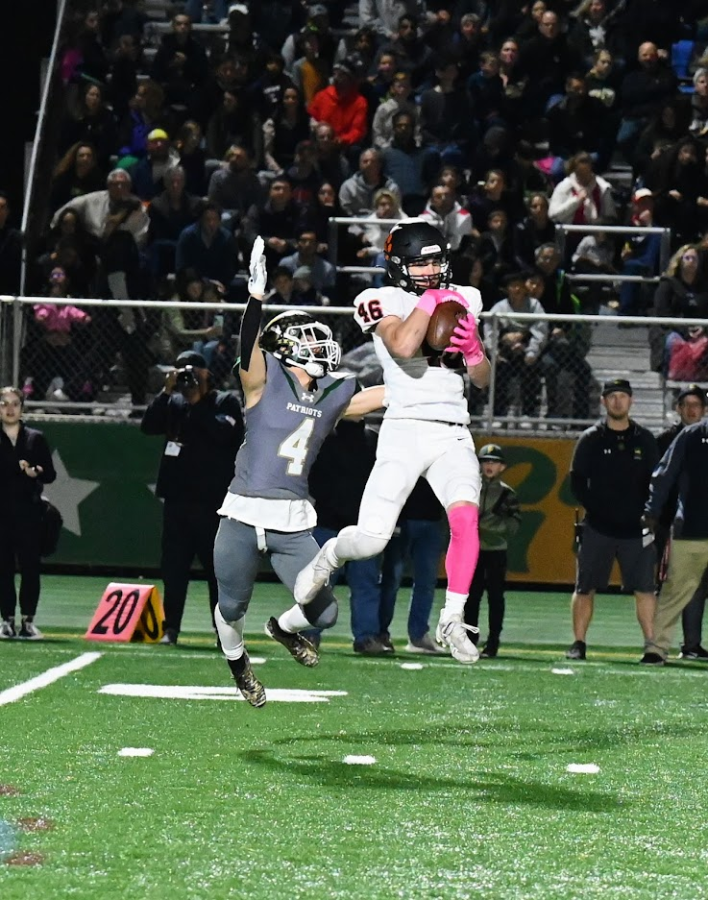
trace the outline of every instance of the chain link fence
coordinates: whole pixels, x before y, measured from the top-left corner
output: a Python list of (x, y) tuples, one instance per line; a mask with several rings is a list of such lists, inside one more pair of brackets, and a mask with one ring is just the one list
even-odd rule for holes
[[(216, 387), (240, 390), (233, 371), (239, 357), (238, 334), (244, 305), (202, 302), (73, 300), (0, 297), (0, 334), (3, 350), (3, 381), (21, 386), (32, 414), (139, 419), (147, 403), (158, 393), (179, 352), (194, 348), (205, 356)], [(468, 406), (475, 429), (493, 432), (559, 434), (576, 433), (595, 421), (602, 411), (600, 398), (603, 381), (618, 377), (629, 377), (635, 391), (633, 416), (656, 431), (665, 426), (680, 386), (689, 382), (708, 384), (708, 324), (705, 320), (607, 316), (537, 316), (521, 313), (503, 316), (483, 313), (482, 334), (492, 365), (491, 384), (482, 392), (467, 382)], [(355, 375), (365, 386), (381, 382), (381, 372), (370, 337), (364, 336), (353, 319), (353, 307), (306, 307), (307, 311), (329, 324), (343, 351), (342, 369)], [(293, 307), (264, 304), (264, 319)]]

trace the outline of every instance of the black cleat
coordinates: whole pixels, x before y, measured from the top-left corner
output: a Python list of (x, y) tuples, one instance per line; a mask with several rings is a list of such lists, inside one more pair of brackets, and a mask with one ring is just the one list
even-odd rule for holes
[(681, 659), (708, 661), (708, 651), (700, 645), (693, 647), (682, 646), (680, 656)]
[(312, 642), (298, 632), (290, 633), (283, 630), (275, 617), (271, 617), (265, 625), (265, 633), (284, 646), (295, 660), (302, 665), (308, 667), (315, 667), (319, 662), (319, 654)]
[(489, 659), (496, 658), (498, 654), (498, 645), (488, 642), (480, 653), (480, 658), (484, 658)]
[(366, 656), (379, 656), (390, 655), (391, 651), (383, 644), (379, 636), (368, 636), (361, 640), (355, 640), (353, 643), (353, 649), (355, 653)]
[(639, 662), (643, 665), (652, 666), (665, 666), (665, 659), (659, 654), (652, 652), (645, 652)]
[(395, 648), (393, 644), (389, 632), (384, 632), (378, 635), (378, 639), (381, 644), (386, 652), (391, 654), (395, 654)]
[(264, 706), (266, 702), (266, 694), (265, 689), (261, 682), (257, 679), (253, 672), (248, 655), (246, 652), (240, 660), (226, 660), (231, 670), (238, 688), (246, 701), (252, 706), (258, 708)]
[(571, 646), (566, 653), (566, 658), (573, 660), (586, 660), (586, 643), (577, 639)]

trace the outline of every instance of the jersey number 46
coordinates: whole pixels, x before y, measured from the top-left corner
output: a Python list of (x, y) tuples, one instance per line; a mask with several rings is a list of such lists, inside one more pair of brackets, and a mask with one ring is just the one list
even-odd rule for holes
[(384, 316), (379, 299), (373, 299), (368, 301), (360, 303), (357, 309), (357, 313), (362, 322), (366, 324), (382, 319)]

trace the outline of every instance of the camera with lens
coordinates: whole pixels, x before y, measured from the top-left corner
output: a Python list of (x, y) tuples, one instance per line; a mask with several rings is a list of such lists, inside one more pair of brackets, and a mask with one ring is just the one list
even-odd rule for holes
[(181, 393), (186, 393), (199, 387), (199, 379), (193, 366), (189, 365), (177, 370), (175, 384), (175, 388)]

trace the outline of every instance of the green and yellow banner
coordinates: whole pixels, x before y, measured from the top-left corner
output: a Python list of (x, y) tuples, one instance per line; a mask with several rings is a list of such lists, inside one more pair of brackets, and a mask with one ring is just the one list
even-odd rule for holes
[[(160, 559), (161, 503), (153, 494), (163, 442), (161, 438), (145, 436), (132, 424), (38, 422), (52, 447), (58, 480), (45, 491), (62, 513), (65, 522), (57, 553), (51, 559), (52, 564), (131, 568), (158, 568)], [(573, 525), (575, 504), (569, 492), (568, 475), (574, 440), (494, 439), (505, 448), (509, 465), (503, 477), (518, 493), (523, 511), (522, 526), (511, 544), (509, 554), (509, 580), (568, 584), (574, 581)]]

